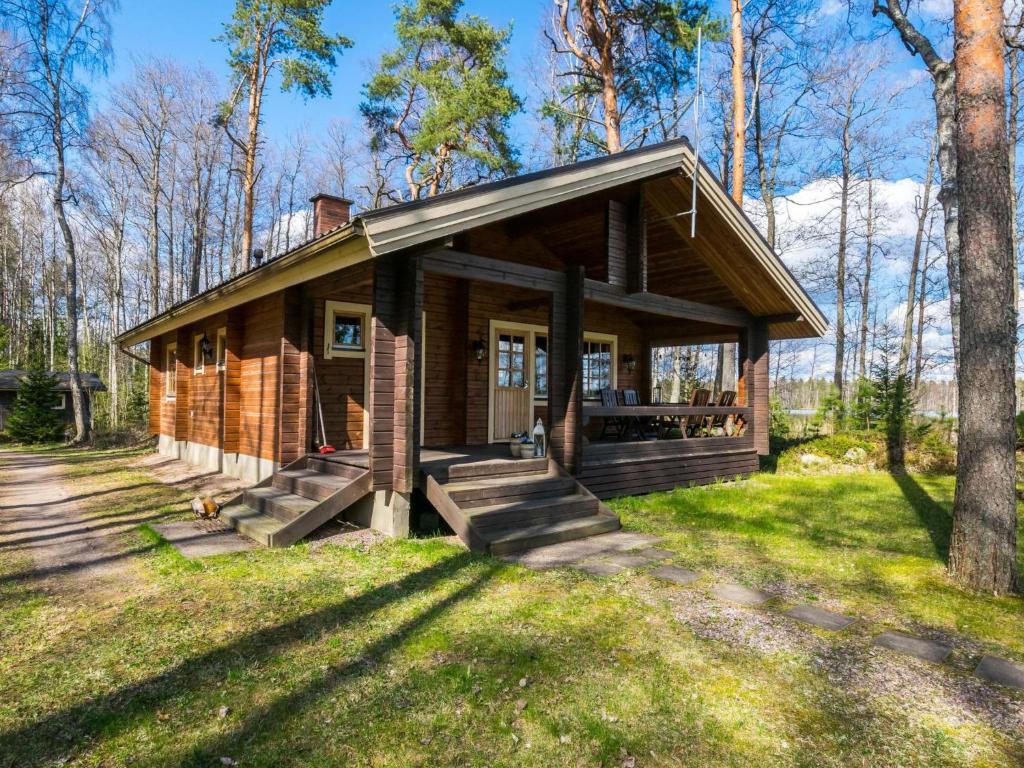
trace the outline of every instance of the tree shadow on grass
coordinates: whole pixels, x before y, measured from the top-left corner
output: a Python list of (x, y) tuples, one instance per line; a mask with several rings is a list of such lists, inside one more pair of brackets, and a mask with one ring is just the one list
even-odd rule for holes
[(946, 507), (934, 499), (922, 485), (910, 474), (892, 473), (892, 477), (922, 524), (927, 530), (937, 557), (945, 562), (948, 557), (952, 525), (952, 514)]
[[(180, 697), (187, 699), (192, 691), (214, 684), (223, 678), (224, 671), (244, 659), (247, 666), (255, 667), (281, 653), (294, 643), (320, 633), (336, 632), (356, 621), (364, 622), (388, 605), (405, 599), (409, 592), (426, 589), (439, 582), (452, 578), (480, 558), (469, 553), (460, 553), (395, 581), (379, 585), (366, 592), (267, 628), (256, 630), (137, 682), (77, 703), (0, 734), (0, 764), (26, 768), (48, 764), (99, 737), (112, 738), (154, 714), (160, 706)], [(454, 602), (472, 594), (500, 565), (492, 560), (490, 565), (470, 583), (381, 639), (346, 667), (349, 673), (358, 665), (404, 641), (410, 634)], [(246, 720), (245, 730), (258, 728), (259, 720)], [(288, 708), (296, 703), (290, 696), (283, 704)]]

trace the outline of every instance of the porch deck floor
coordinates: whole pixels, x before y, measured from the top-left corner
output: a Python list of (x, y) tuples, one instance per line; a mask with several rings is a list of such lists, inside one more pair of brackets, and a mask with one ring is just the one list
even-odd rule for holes
[(422, 471), (431, 474), (441, 473), (453, 465), (503, 460), (513, 461), (508, 445), (503, 443), (496, 444), (448, 446), (442, 447), (422, 447), (420, 454), (420, 467)]
[(323, 454), (315, 452), (311, 452), (307, 454), (310, 458), (314, 458), (323, 461), (340, 463), (369, 469), (369, 452), (366, 450), (354, 449), (356, 450), (338, 450), (333, 453)]

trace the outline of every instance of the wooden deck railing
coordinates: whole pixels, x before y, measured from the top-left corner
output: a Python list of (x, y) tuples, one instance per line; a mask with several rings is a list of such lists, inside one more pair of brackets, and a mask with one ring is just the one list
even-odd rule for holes
[(617, 406), (583, 405), (582, 412), (583, 417), (620, 417), (629, 416), (646, 417), (665, 416), (669, 417), (678, 416), (702, 416), (743, 415), (748, 425), (751, 423), (754, 411), (753, 407), (729, 406), (691, 406), (684, 404), (659, 404), (657, 405), (625, 406)]

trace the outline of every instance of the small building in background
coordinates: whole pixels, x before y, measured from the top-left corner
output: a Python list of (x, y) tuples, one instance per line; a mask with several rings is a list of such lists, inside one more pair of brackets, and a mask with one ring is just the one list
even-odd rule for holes
[[(29, 371), (22, 369), (0, 370), (0, 432), (5, 431), (7, 419), (13, 410), (15, 399), (24, 379), (28, 376)], [(70, 384), (69, 372), (56, 372), (52, 371), (47, 373), (58, 381), (54, 391), (54, 409), (60, 411), (63, 421), (67, 424), (74, 424), (74, 415)], [(91, 401), (94, 392), (105, 392), (107, 388), (96, 373), (80, 373), (84, 396)]]

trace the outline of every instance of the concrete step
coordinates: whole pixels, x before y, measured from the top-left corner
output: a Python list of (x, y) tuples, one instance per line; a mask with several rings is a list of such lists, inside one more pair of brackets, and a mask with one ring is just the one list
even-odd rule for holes
[(272, 536), (284, 527), (285, 523), (268, 514), (261, 513), (243, 504), (238, 504), (222, 508), (220, 516), (242, 534), (262, 545), (267, 547), (271, 546)]
[(272, 487), (279, 490), (316, 501), (322, 501), (348, 485), (352, 479), (332, 474), (326, 474), (310, 469), (283, 470), (273, 474)]
[(357, 477), (364, 472), (367, 468), (354, 463), (350, 464), (326, 460), (311, 456), (307, 458), (306, 465), (306, 469), (322, 474), (352, 479)]
[(529, 526), (566, 519), (594, 515), (600, 507), (598, 500), (591, 496), (577, 493), (566, 493), (559, 495), (550, 495), (481, 507), (462, 509), (464, 513), (473, 527), (482, 533), (492, 530), (517, 526)]
[(571, 491), (576, 485), (573, 477), (553, 472), (547, 472), (543, 474), (530, 474), (459, 481), (442, 486), (447, 494), (462, 508), (466, 509), (525, 500), (554, 495), (559, 496)]
[(488, 532), (484, 534), (488, 549), (493, 555), (502, 555), (552, 544), (584, 538), (614, 531), (619, 529), (620, 523), (618, 516), (602, 513), (592, 515)]
[(318, 505), (318, 501), (310, 499), (272, 487), (257, 487), (246, 490), (243, 494), (242, 503), (255, 511), (272, 516), (283, 523), (290, 522)]

